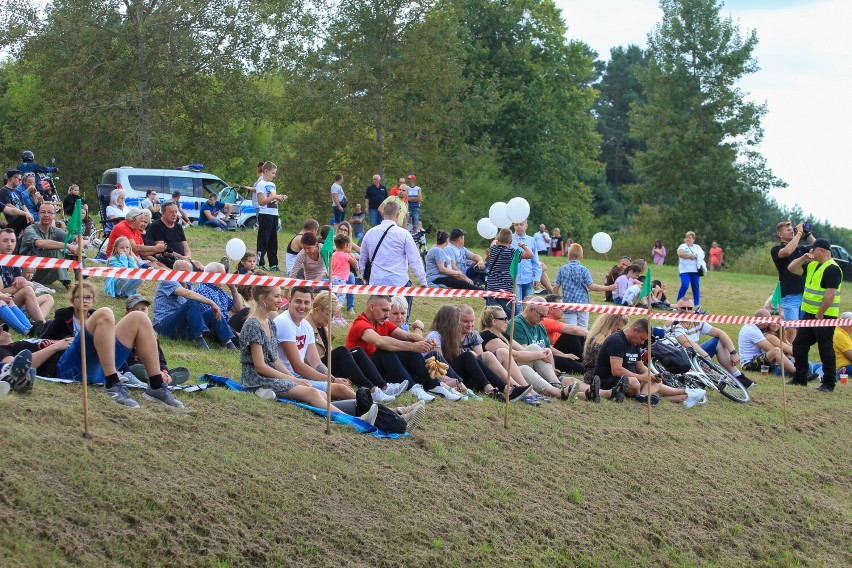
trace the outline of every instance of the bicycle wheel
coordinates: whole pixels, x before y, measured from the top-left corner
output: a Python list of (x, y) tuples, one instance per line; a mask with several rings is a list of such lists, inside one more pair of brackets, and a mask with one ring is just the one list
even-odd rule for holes
[(732, 401), (742, 403), (748, 403), (750, 400), (750, 396), (746, 388), (724, 368), (710, 360), (704, 357), (696, 357), (695, 360), (699, 369), (714, 383), (721, 394)]
[(662, 376), (663, 384), (675, 388), (685, 388), (689, 385), (684, 384), (683, 375), (673, 373), (666, 369), (663, 363), (653, 356), (649, 366), (652, 374)]

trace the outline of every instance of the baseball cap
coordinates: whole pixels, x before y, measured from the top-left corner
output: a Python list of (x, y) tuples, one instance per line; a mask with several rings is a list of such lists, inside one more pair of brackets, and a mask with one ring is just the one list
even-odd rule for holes
[(415, 179), (416, 181), (416, 176), (413, 174), (409, 174), (408, 177), (408, 179)]
[(23, 175), (21, 171), (16, 169), (14, 169), (6, 172), (4, 176), (4, 182), (9, 180), (12, 177), (16, 175)]
[(450, 234), (450, 240), (454, 240), (466, 235), (466, 232), (459, 228), (453, 228)]
[(126, 303), (126, 309), (129, 310), (134, 308), (138, 304), (143, 302), (151, 306), (151, 301), (144, 296), (140, 294), (133, 294), (127, 298)]
[(820, 248), (831, 251), (830, 243), (827, 239), (821, 238), (816, 240), (812, 243), (811, 248)]

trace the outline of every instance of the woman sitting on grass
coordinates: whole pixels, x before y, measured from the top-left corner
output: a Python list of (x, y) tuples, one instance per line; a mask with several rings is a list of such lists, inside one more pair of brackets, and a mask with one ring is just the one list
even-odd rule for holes
[[(477, 392), (481, 392), (499, 400), (503, 400), (506, 384), (495, 371), (488, 367), (474, 351), (463, 348), (463, 341), (467, 337), (462, 328), (460, 319), (462, 312), (460, 307), (455, 305), (444, 305), (436, 313), (426, 338), (435, 340), (437, 344), (437, 349), (449, 363), (450, 367), (461, 379), (465, 386)], [(532, 387), (528, 386), (514, 387), (510, 395), (513, 401), (524, 396), (530, 391)], [(492, 353), (488, 353), (489, 357), (498, 362)], [(471, 309), (469, 316), (473, 317)]]
[[(575, 394), (589, 401), (597, 398), (592, 388), (584, 392), (579, 392), (580, 387), (574, 387), (575, 382), (563, 384), (557, 376), (552, 366), (540, 365), (538, 371), (526, 363), (519, 366), (514, 362), (529, 363), (547, 358), (548, 351), (542, 350), (533, 351), (525, 349), (523, 345), (513, 341), (511, 346), (513, 358), (512, 377), (515, 381), (515, 368), (521, 374), (525, 384), (530, 384), (539, 394), (566, 400), (571, 400)], [(508, 330), (508, 319), (504, 310), (498, 306), (485, 307), (481, 317), (481, 334), (484, 349), (493, 352), (504, 367), (508, 356), (509, 342), (504, 335)]]

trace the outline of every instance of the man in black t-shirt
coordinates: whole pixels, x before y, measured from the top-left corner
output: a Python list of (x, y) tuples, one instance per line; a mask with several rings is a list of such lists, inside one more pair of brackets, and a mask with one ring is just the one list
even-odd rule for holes
[(625, 395), (635, 396), (639, 402), (646, 402), (650, 389), (651, 403), (656, 404), (662, 396), (672, 402), (682, 402), (688, 409), (705, 398), (706, 392), (701, 389), (678, 389), (662, 384), (660, 376), (651, 376), (650, 371), (641, 360), (641, 346), (647, 342), (650, 329), (649, 320), (644, 318), (638, 320), (623, 330), (616, 332), (606, 339), (602, 345), (596, 361), (594, 374), (600, 377), (601, 389), (612, 389), (611, 399), (616, 402), (622, 402)]
[(49, 377), (57, 377), (57, 363), (60, 357), (70, 345), (73, 339), (72, 337), (61, 340), (32, 339), (13, 342), (7, 327), (5, 323), (0, 331), (0, 367), (5, 363), (11, 362), (15, 355), (26, 349), (32, 352), (32, 362), (31, 369), (35, 370), (37, 374)]
[(387, 188), (381, 182), (381, 177), (377, 174), (373, 176), (373, 183), (366, 188), (364, 206), (365, 211), (369, 217), (369, 222), (371, 227), (379, 225), (382, 221), (382, 212), (381, 205), (388, 196)]
[(771, 255), (779, 276), (782, 300), (781, 305), (781, 316), (787, 320), (794, 320), (799, 319), (805, 280), (803, 275), (797, 275), (789, 271), (788, 267), (792, 261), (803, 256), (807, 251), (809, 247), (800, 244), (802, 239), (811, 244), (815, 241), (815, 237), (809, 233), (804, 231), (804, 223), (800, 224), (794, 228), (789, 220), (778, 222), (777, 233), (781, 243), (771, 248)]
[(199, 271), (203, 269), (201, 265), (191, 259), (192, 253), (182, 227), (178, 222), (178, 214), (177, 205), (170, 201), (162, 204), (162, 215), (160, 219), (150, 225), (144, 239), (146, 245), (153, 246), (164, 242), (167, 247), (167, 253), (171, 253), (171, 258), (166, 254), (162, 260), (157, 256), (158, 261), (162, 262), (171, 268), (176, 259), (188, 260)]
[[(842, 283), (842, 270), (832, 259), (829, 240), (824, 239), (816, 239), (809, 252), (790, 263), (788, 270), (792, 273), (802, 276), (806, 281), (805, 286), (808, 291), (808, 298), (803, 305), (802, 318), (808, 320), (836, 319), (839, 311), (840, 291)], [(822, 385), (816, 389), (825, 392), (834, 392), (836, 377), (836, 357), (833, 345), (835, 325), (818, 327), (804, 327), (800, 329), (793, 344), (793, 356), (795, 360), (796, 370), (794, 377), (788, 384), (807, 386), (808, 354), (811, 345), (817, 342), (823, 373)], [(809, 266), (813, 262), (817, 262), (815, 266)]]

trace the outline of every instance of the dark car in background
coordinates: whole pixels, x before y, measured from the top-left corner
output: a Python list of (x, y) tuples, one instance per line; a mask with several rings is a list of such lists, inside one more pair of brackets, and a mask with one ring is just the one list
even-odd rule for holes
[(843, 247), (836, 245), (831, 245), (831, 255), (835, 262), (839, 265), (843, 272), (843, 280), (852, 281), (852, 257)]

